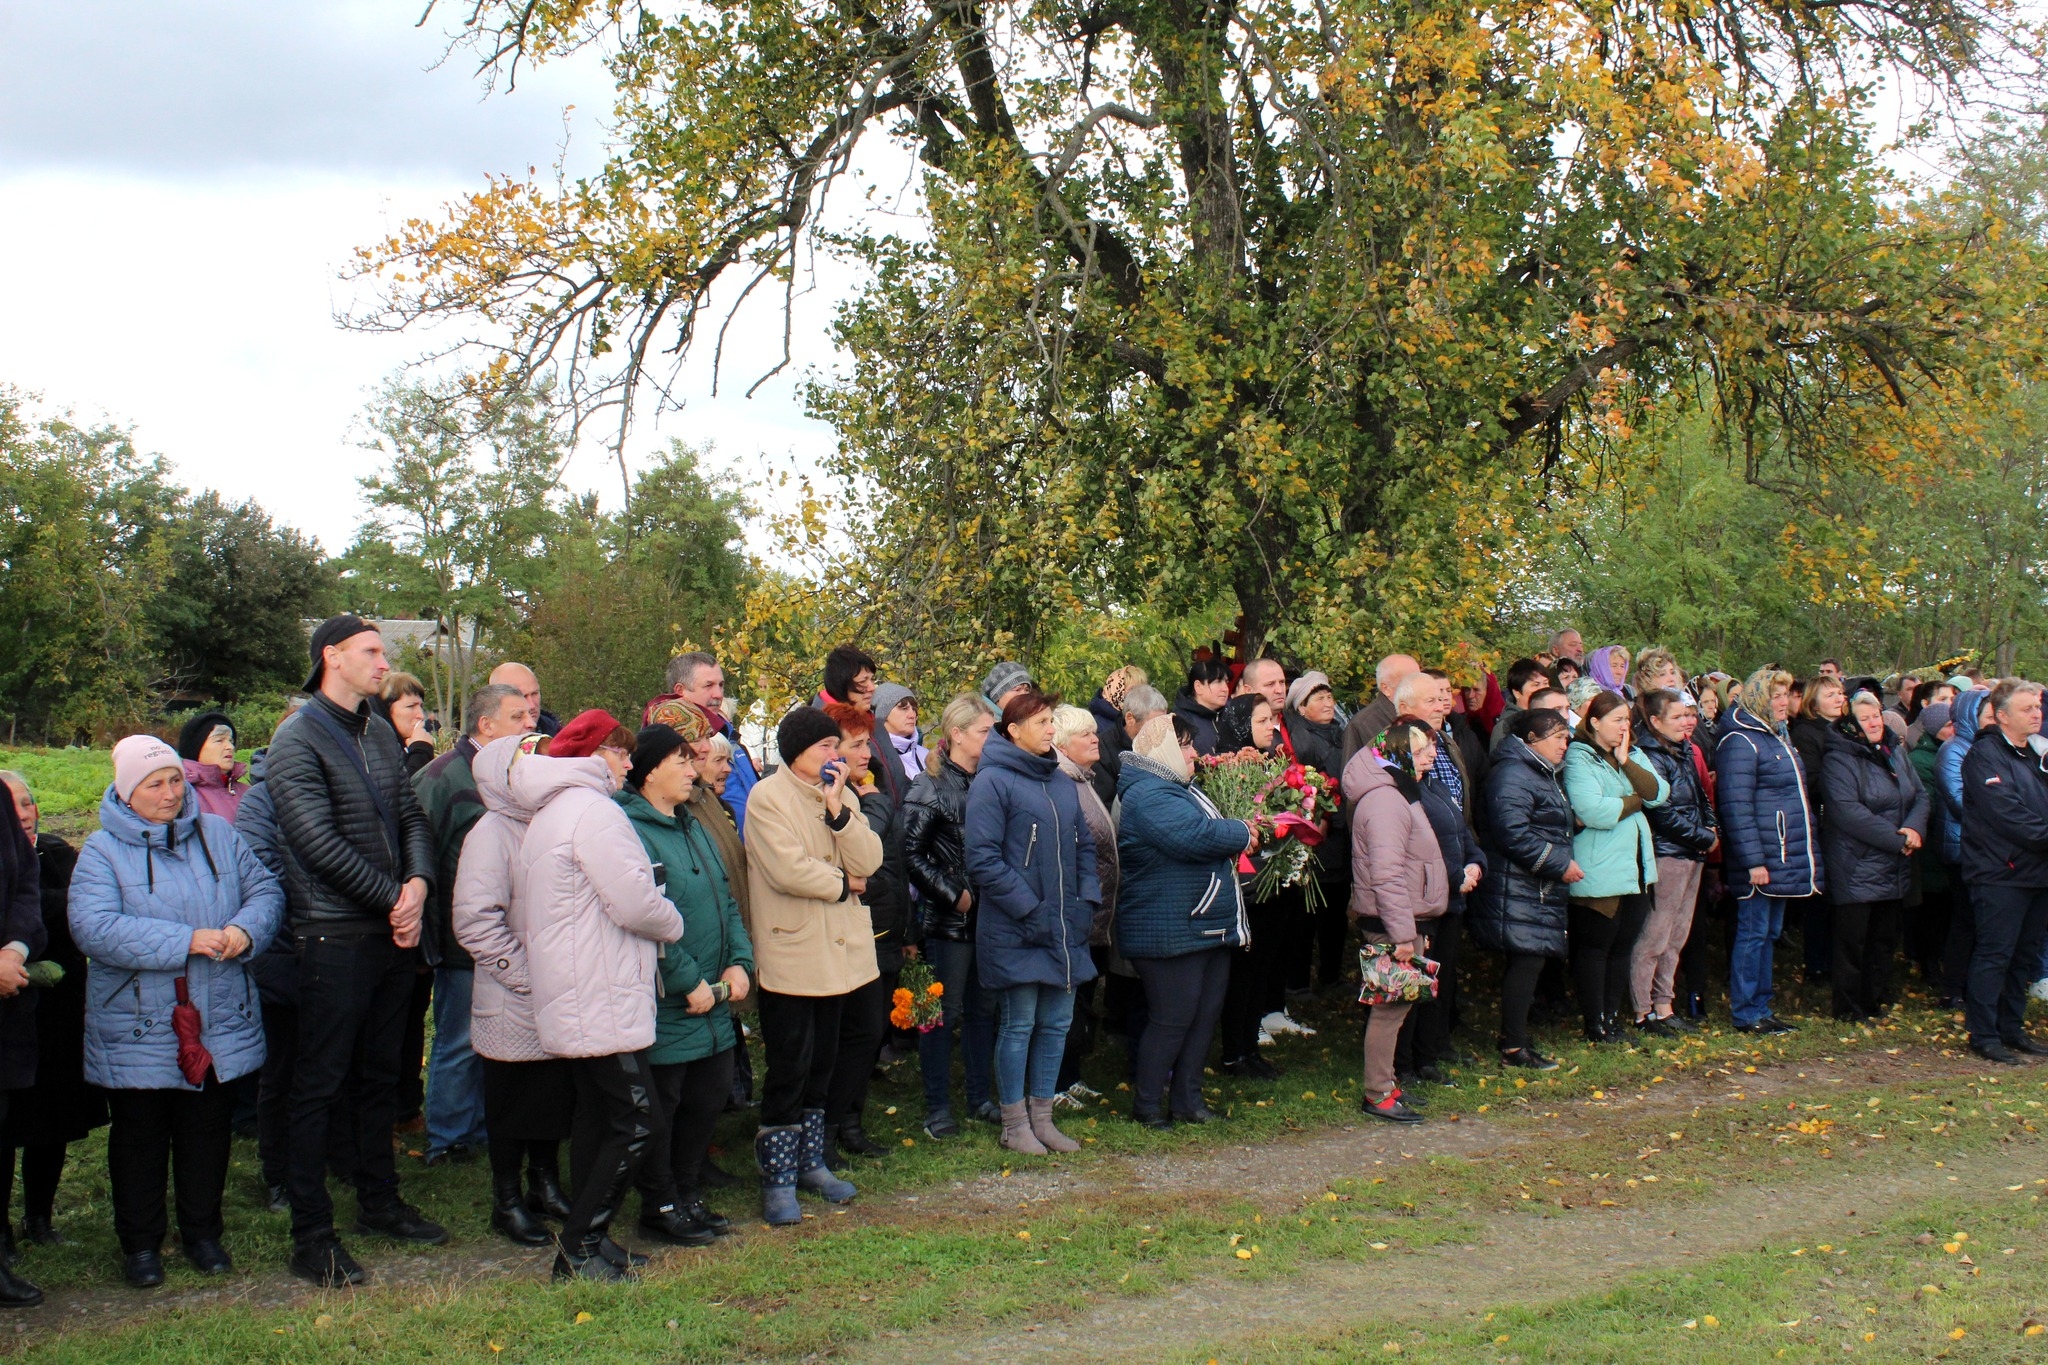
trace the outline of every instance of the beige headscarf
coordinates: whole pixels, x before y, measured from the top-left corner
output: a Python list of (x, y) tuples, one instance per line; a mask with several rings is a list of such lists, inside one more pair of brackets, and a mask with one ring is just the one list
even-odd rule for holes
[(1141, 727), (1133, 741), (1133, 751), (1165, 767), (1178, 775), (1182, 781), (1191, 780), (1193, 774), (1182, 751), (1171, 715), (1156, 716)]

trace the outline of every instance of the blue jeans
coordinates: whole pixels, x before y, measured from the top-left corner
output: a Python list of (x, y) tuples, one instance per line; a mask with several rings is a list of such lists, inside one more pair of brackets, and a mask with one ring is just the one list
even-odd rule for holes
[(1070, 988), (1026, 983), (998, 990), (995, 1065), (997, 1101), (1008, 1106), (1028, 1098), (1050, 1099), (1055, 1093), (1058, 1073), (1075, 1007), (1075, 992)]
[(432, 1001), (434, 1032), (424, 1108), (427, 1152), (441, 1153), (458, 1144), (476, 1148), (486, 1143), (481, 1059), (471, 1050), (470, 1037), (474, 971), (441, 967), (436, 967)]
[(979, 984), (972, 943), (928, 939), (923, 946), (924, 955), (943, 988), (941, 1026), (918, 1035), (919, 1063), (924, 1085), (927, 1117), (950, 1112), (950, 1083), (954, 1029), (963, 1029), (965, 1088), (968, 1113), (972, 1114), (991, 1099), (996, 1003)]
[(1735, 901), (1735, 927), (1730, 969), (1730, 1005), (1734, 1023), (1744, 1026), (1755, 1025), (1771, 1013), (1774, 944), (1782, 929), (1786, 901), (1758, 893)]

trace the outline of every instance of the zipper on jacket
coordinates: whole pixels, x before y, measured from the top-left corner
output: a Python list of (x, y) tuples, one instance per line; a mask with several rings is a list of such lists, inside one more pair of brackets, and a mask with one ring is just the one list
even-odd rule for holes
[(1038, 837), (1039, 826), (1035, 821), (1032, 826), (1023, 863), (1023, 868), (1028, 869), (1031, 865), (1031, 861)]
[[(1053, 841), (1058, 902), (1057, 911), (1060, 928), (1061, 948), (1067, 989), (1071, 991), (1074, 986), (1071, 967), (1071, 955), (1065, 918), (1063, 852), (1060, 846), (1061, 840), (1060, 824), (1056, 805), (1050, 795), (1050, 787), (1042, 783), (1041, 787), (1052, 813), (1054, 829)], [(1034, 844), (1037, 827), (1034, 823)]]

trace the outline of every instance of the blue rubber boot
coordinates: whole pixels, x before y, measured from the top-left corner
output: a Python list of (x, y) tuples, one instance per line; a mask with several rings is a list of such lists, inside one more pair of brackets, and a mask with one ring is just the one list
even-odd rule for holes
[(799, 1159), (803, 1144), (804, 1129), (796, 1125), (764, 1127), (758, 1130), (755, 1141), (756, 1157), (761, 1179), (764, 1221), (771, 1226), (791, 1225), (803, 1221), (796, 1194)]
[(807, 1109), (803, 1113), (801, 1152), (798, 1163), (797, 1184), (803, 1189), (816, 1193), (831, 1203), (842, 1204), (851, 1201), (858, 1192), (854, 1185), (836, 1176), (825, 1163), (825, 1131), (823, 1110)]

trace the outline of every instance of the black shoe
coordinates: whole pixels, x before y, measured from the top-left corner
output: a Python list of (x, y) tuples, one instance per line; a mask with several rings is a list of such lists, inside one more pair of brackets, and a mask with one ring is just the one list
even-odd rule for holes
[(1707, 1012), (1702, 994), (1694, 992), (1686, 995), (1683, 1014), (1690, 1020), (1700, 1021), (1705, 1019)]
[(2007, 1048), (2018, 1054), (2041, 1056), (2048, 1056), (2048, 1045), (2040, 1042), (2028, 1035), (2022, 1034), (2016, 1038), (2004, 1040)]
[(876, 1158), (887, 1155), (887, 1149), (869, 1138), (859, 1122), (851, 1122), (840, 1125), (837, 1135), (838, 1144), (842, 1151), (861, 1157)]
[(1701, 1026), (1681, 1013), (1675, 1013), (1660, 1017), (1666, 1022), (1672, 1025), (1682, 1034), (1689, 1034), (1697, 1032)]
[(1438, 1063), (1430, 1062), (1419, 1067), (1416, 1072), (1417, 1079), (1421, 1082), (1439, 1086), (1450, 1087), (1454, 1084), (1448, 1075)]
[(733, 1226), (729, 1218), (710, 1209), (700, 1197), (688, 1201), (682, 1210), (686, 1217), (708, 1227), (719, 1236), (730, 1235), (733, 1231)]
[(1190, 1111), (1173, 1111), (1171, 1115), (1172, 1122), (1180, 1124), (1193, 1124), (1198, 1125), (1220, 1120), (1220, 1116), (1204, 1104)]
[(1658, 1037), (1675, 1038), (1682, 1036), (1682, 1030), (1668, 1018), (1651, 1015), (1636, 1021), (1635, 1026), (1638, 1030)]
[(1131, 1117), (1134, 1122), (1149, 1129), (1161, 1131), (1170, 1130), (1174, 1125), (1173, 1120), (1164, 1114), (1156, 1112), (1147, 1112), (1134, 1110)]
[(22, 1235), (27, 1241), (46, 1246), (56, 1246), (67, 1245), (69, 1241), (56, 1230), (48, 1217), (29, 1215), (22, 1219)]
[(1376, 1104), (1361, 1098), (1360, 1111), (1365, 1114), (1389, 1122), (1408, 1124), (1424, 1122), (1423, 1116), (1404, 1103), (1404, 1098), (1398, 1091)]
[(980, 1121), (999, 1126), (1003, 1123), (1000, 1107), (992, 1100), (987, 1100), (973, 1110), (973, 1117)]
[(288, 1214), (291, 1210), (288, 1186), (281, 1183), (266, 1186), (266, 1209), (272, 1213)]
[(10, 1268), (0, 1267), (0, 1308), (26, 1308), (40, 1305), (44, 1300), (44, 1295), (40, 1288), (17, 1274)]
[(193, 1267), (203, 1274), (213, 1275), (229, 1273), (234, 1269), (232, 1259), (218, 1239), (203, 1238), (184, 1243), (184, 1254)]
[(607, 1234), (599, 1234), (597, 1246), (599, 1255), (619, 1269), (632, 1272), (648, 1265), (651, 1258), (642, 1253), (630, 1251), (619, 1244)]
[(1548, 1072), (1557, 1070), (1560, 1066), (1555, 1060), (1547, 1058), (1531, 1047), (1515, 1049), (1503, 1049), (1499, 1055), (1503, 1067), (1529, 1069)]
[(1775, 1034), (1786, 1034), (1798, 1031), (1798, 1026), (1772, 1013), (1763, 1022), (1768, 1032)]
[(367, 1274), (334, 1236), (329, 1236), (295, 1246), (288, 1262), (289, 1269), (295, 1276), (325, 1288), (361, 1285), (367, 1281)]
[(578, 1279), (609, 1283), (632, 1278), (630, 1268), (617, 1265), (601, 1253), (599, 1238), (593, 1235), (584, 1237), (573, 1250), (566, 1245), (559, 1251), (552, 1270), (552, 1277), (556, 1282)]
[(541, 1246), (551, 1241), (551, 1233), (539, 1216), (528, 1207), (523, 1198), (519, 1179), (516, 1173), (508, 1177), (493, 1177), (493, 1209), (490, 1219), (490, 1226), (516, 1244), (526, 1246)]
[(707, 1156), (700, 1167), (699, 1176), (699, 1183), (702, 1187), (717, 1189), (734, 1189), (743, 1188), (744, 1184), (739, 1178), (724, 1170)]
[(1277, 1079), (1283, 1074), (1280, 1069), (1258, 1054), (1254, 1053), (1240, 1058), (1233, 1063), (1225, 1063), (1225, 1071), (1243, 1078), (1258, 1080), (1270, 1080)]
[(1612, 1037), (1603, 1023), (1596, 1021), (1588, 1021), (1583, 1026), (1583, 1037), (1590, 1043), (1599, 1044), (1612, 1041)]
[(1999, 1065), (2012, 1066), (2025, 1066), (2023, 1059), (2002, 1042), (1987, 1042), (1981, 1044), (1975, 1043), (1971, 1044), (1971, 1051), (1979, 1057)]
[(0, 1268), (11, 1269), (19, 1263), (19, 1251), (11, 1224), (0, 1224)]
[(941, 1110), (929, 1116), (922, 1127), (926, 1136), (934, 1140), (945, 1140), (959, 1136), (960, 1129), (949, 1112)]
[(558, 1172), (553, 1163), (544, 1165), (534, 1165), (528, 1170), (527, 1201), (528, 1209), (537, 1215), (560, 1221), (568, 1219), (570, 1206), (560, 1184)]
[(449, 1234), (445, 1227), (424, 1217), (419, 1210), (400, 1201), (381, 1209), (360, 1211), (356, 1223), (357, 1232), (375, 1233), (422, 1245), (440, 1245), (447, 1242)]
[(707, 1225), (691, 1219), (686, 1211), (674, 1205), (668, 1205), (643, 1211), (638, 1221), (639, 1229), (647, 1235), (676, 1245), (696, 1247), (709, 1245), (717, 1240), (718, 1233)]
[(129, 1286), (140, 1289), (154, 1288), (162, 1285), (166, 1279), (161, 1253), (157, 1250), (147, 1250), (125, 1254), (123, 1262), (123, 1276)]

